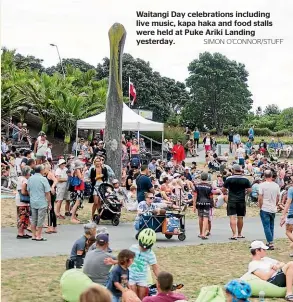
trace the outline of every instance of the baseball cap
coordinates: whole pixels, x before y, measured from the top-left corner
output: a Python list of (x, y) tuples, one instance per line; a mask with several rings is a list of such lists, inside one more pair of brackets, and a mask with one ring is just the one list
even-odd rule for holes
[(238, 171), (241, 172), (242, 170), (241, 166), (237, 164), (234, 164), (232, 167), (232, 168), (234, 171)]
[(100, 233), (102, 234), (97, 235), (96, 238), (96, 243), (97, 243), (102, 246), (107, 243), (109, 242), (109, 236), (106, 234)]
[(176, 173), (172, 176), (175, 178), (180, 177), (182, 175), (178, 173)]
[(269, 249), (269, 247), (265, 245), (262, 241), (253, 241), (250, 246), (250, 250), (260, 249), (264, 249), (265, 250)]

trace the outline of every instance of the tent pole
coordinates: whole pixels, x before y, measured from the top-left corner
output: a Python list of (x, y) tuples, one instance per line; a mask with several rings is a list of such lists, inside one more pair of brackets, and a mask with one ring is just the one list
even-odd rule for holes
[(164, 158), (163, 148), (164, 136), (164, 129), (162, 132), (162, 146), (161, 144), (162, 148), (161, 151), (162, 149), (162, 161)]
[(76, 141), (75, 139), (76, 145), (75, 155), (77, 158), (77, 152), (78, 138), (78, 127), (76, 127)]

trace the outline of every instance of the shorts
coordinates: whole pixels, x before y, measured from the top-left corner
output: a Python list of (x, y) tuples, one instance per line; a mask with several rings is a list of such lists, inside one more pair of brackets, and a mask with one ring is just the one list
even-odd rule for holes
[(240, 158), (238, 159), (239, 165), (244, 166), (244, 158)]
[(198, 216), (201, 217), (205, 217), (209, 218), (210, 216), (210, 209), (205, 209), (199, 208), (198, 211)]
[(66, 185), (58, 186), (57, 185), (56, 192), (56, 199), (57, 201), (70, 200), (70, 193), (67, 189), (67, 183), (64, 184)]
[(98, 196), (98, 190), (99, 186), (103, 183), (101, 182), (96, 181), (95, 186), (95, 188), (93, 190), (93, 196)]
[(44, 161), (46, 158), (46, 156), (44, 156), (36, 155), (36, 159), (39, 160), (40, 160)]
[(149, 286), (147, 284), (147, 276), (146, 274), (145, 278), (141, 276), (140, 277), (138, 276), (134, 273), (133, 275), (131, 274), (129, 274), (129, 285), (136, 285), (141, 287), (145, 287)]
[(37, 209), (31, 208), (32, 214), (32, 225), (36, 226), (37, 227), (43, 227), (44, 222), (47, 215), (47, 207), (39, 209)]
[(227, 216), (234, 216), (241, 217), (245, 217), (246, 213), (246, 206), (245, 202), (232, 202), (234, 203), (228, 202), (227, 207)]
[(71, 207), (73, 207), (76, 201), (79, 200), (80, 204), (79, 208), (80, 207), (81, 208), (83, 203), (84, 197), (84, 191), (73, 191), (73, 193), (72, 191), (70, 195), (71, 203)]
[(206, 152), (211, 150), (211, 145), (205, 145), (205, 150)]
[(275, 285), (279, 287), (286, 287), (286, 276), (283, 271), (278, 272), (274, 277), (272, 277), (266, 281), (268, 282)]
[(286, 220), (286, 224), (291, 225), (293, 225), (293, 218), (288, 218), (287, 216)]

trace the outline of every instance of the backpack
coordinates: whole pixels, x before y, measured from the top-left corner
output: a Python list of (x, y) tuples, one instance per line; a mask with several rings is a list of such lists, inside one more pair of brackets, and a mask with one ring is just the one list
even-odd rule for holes
[(140, 162), (139, 158), (131, 158), (130, 163), (131, 168), (138, 168), (140, 164)]

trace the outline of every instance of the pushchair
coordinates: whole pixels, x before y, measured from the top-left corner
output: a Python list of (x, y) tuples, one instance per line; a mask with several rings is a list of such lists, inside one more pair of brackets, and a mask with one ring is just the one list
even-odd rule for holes
[(174, 236), (178, 236), (179, 241), (183, 241), (186, 239), (185, 230), (185, 214), (170, 212), (168, 212), (164, 215), (155, 215), (151, 212), (148, 212), (141, 215), (138, 222), (138, 233), (134, 236), (138, 240), (139, 234), (143, 229), (150, 228), (156, 232), (154, 233), (160, 233), (164, 234), (167, 239), (171, 239)]
[(269, 158), (271, 162), (277, 162), (278, 160), (278, 158), (276, 154), (274, 149), (272, 148), (268, 148), (267, 152), (268, 151)]
[(118, 199), (116, 195), (115, 196), (114, 188), (113, 186), (107, 183), (102, 183), (98, 188), (94, 187), (94, 190), (96, 190), (97, 194), (100, 198), (101, 202), (101, 207), (98, 211), (98, 212), (99, 213), (94, 215), (93, 220), (96, 224), (99, 224), (100, 220), (111, 220), (113, 226), (118, 226), (120, 222), (122, 203), (118, 201)]

